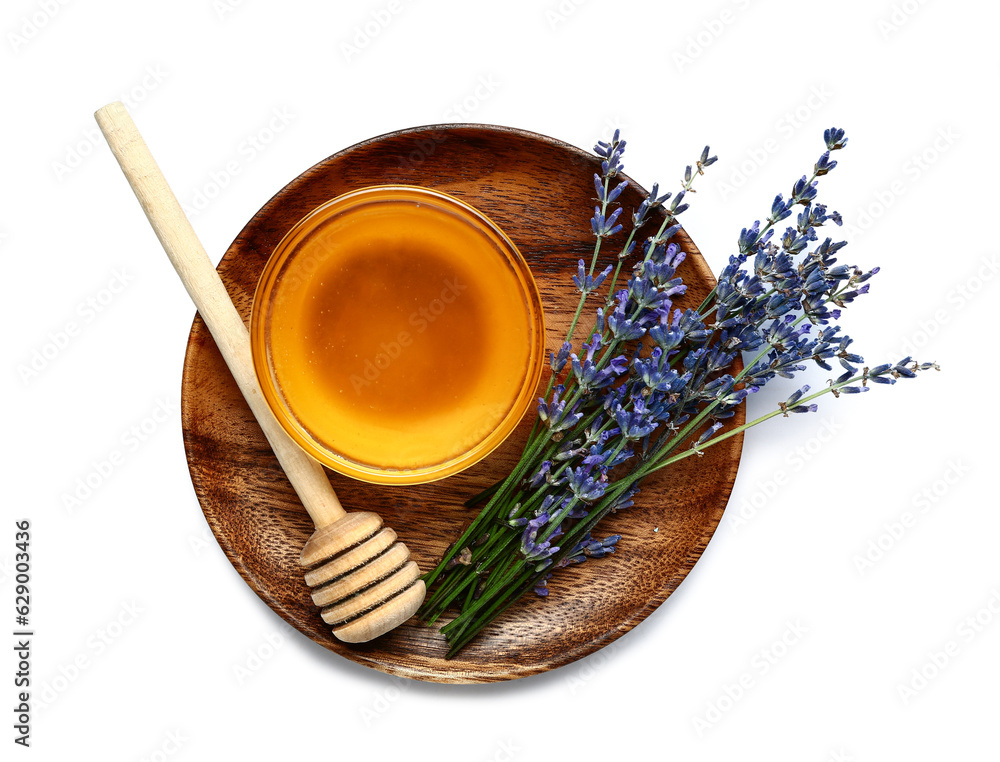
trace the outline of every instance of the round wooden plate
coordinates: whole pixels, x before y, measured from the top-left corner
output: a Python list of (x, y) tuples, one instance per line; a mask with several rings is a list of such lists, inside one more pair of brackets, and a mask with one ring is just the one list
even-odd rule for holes
[[(414, 620), (369, 644), (351, 645), (336, 641), (312, 604), (297, 558), (314, 528), (278, 464), (200, 317), (195, 318), (189, 338), (182, 387), (183, 432), (191, 476), (206, 518), (225, 553), (247, 583), (275, 612), (315, 641), (346, 658), (384, 672), (438, 682), (485, 682), (521, 678), (572, 662), (608, 644), (641, 622), (674, 591), (701, 555), (721, 519), (736, 476), (743, 436), (732, 438), (647, 480), (632, 509), (607, 517), (596, 534), (622, 534), (617, 554), (555, 573), (547, 599), (529, 593), (452, 660), (445, 660), (446, 644), (439, 632)], [(230, 247), (217, 269), (246, 322), (257, 280), (273, 248), (292, 225), (316, 206), (344, 192), (372, 184), (413, 184), (440, 189), (470, 203), (491, 217), (517, 244), (533, 271), (545, 306), (548, 349), (560, 346), (578, 297), (571, 281), (578, 260), (592, 254), (593, 174), (599, 163), (590, 154), (551, 138), (507, 128), (477, 125), (445, 125), (401, 131), (362, 142), (319, 163), (288, 184), (254, 216)], [(531, 410), (514, 435), (490, 457), (469, 470), (440, 482), (410, 487), (373, 486), (330, 473), (331, 480), (347, 510), (375, 510), (397, 532), (423, 570), (430, 570), (473, 514), (462, 502), (508, 473), (518, 458), (535, 412)], [(697, 305), (714, 284), (713, 275), (690, 239), (682, 233), (676, 240), (689, 253), (681, 269), (689, 294), (676, 305)], [(634, 209), (647, 193), (633, 183), (621, 198), (627, 212)]]

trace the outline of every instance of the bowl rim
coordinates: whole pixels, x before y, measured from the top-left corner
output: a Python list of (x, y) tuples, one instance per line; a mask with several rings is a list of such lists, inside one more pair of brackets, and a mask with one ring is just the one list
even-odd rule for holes
[[(367, 483), (409, 485), (434, 482), (461, 472), (481, 461), (502, 444), (515, 430), (529, 409), (544, 369), (545, 335), (545, 315), (539, 291), (530, 267), (513, 240), (486, 214), (469, 203), (436, 188), (397, 183), (365, 185), (336, 196), (313, 208), (290, 227), (273, 248), (264, 266), (253, 295), (249, 330), (253, 368), (267, 405), (287, 434), (314, 459), (336, 472)], [(424, 196), (459, 208), (478, 225), (499, 238), (507, 262), (513, 269), (527, 305), (530, 327), (533, 332), (524, 379), (506, 415), (476, 444), (458, 455), (438, 463), (411, 469), (379, 468), (358, 462), (326, 445), (310, 434), (286, 403), (273, 377), (268, 356), (265, 306), (274, 289), (278, 274), (296, 250), (289, 242), (309, 227), (321, 224), (331, 209), (370, 195), (387, 192)]]

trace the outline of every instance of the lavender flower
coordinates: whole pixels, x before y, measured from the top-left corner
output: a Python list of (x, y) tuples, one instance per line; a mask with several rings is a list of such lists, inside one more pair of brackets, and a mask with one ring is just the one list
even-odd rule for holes
[(580, 260), (578, 264), (578, 273), (573, 277), (573, 281), (577, 288), (582, 293), (586, 293), (598, 289), (613, 269), (610, 265), (596, 277), (587, 275), (584, 261)]
[[(706, 147), (696, 163), (686, 167), (679, 192), (660, 194), (659, 186), (627, 217), (620, 202), (627, 183), (619, 181), (625, 144), (617, 131), (611, 141), (595, 146), (602, 170), (593, 177), (597, 201), (590, 227), (597, 240), (590, 266), (582, 259), (572, 279), (581, 298), (565, 342), (550, 357), (552, 381), (538, 405), (539, 421), (513, 474), (496, 488), (484, 510), (427, 579), (430, 584), (448, 567), (452, 576), (425, 602), (424, 615), (433, 620), (455, 599), (467, 601), (460, 616), (443, 628), (455, 653), (500, 610), (528, 589), (545, 597), (553, 570), (615, 553), (620, 535), (594, 540), (592, 530), (605, 515), (631, 507), (642, 478), (772, 417), (815, 412), (819, 397), (863, 394), (876, 384), (888, 385), (938, 366), (908, 359), (867, 367), (837, 323), (844, 309), (868, 292), (877, 267), (866, 271), (838, 260), (846, 243), (820, 236), (820, 227), (843, 224), (840, 214), (819, 201), (819, 181), (839, 166), (830, 154), (847, 146), (845, 131), (833, 127), (824, 134), (826, 150), (814, 164), (812, 175), (796, 179), (787, 196), (775, 195), (766, 218), (744, 227), (715, 287), (698, 308), (673, 306), (686, 290), (682, 277), (683, 250), (673, 241), (695, 179), (716, 160)], [(740, 426), (726, 425), (749, 396), (777, 378), (793, 379), (813, 364), (831, 373), (836, 363), (843, 372), (816, 392), (803, 383), (771, 412)], [(571, 339), (586, 300), (610, 278), (607, 297), (602, 298), (592, 328), (576, 353)], [(609, 265), (595, 275), (602, 243), (624, 230), (624, 219), (633, 229)], [(636, 230), (658, 218), (661, 226), (637, 247)], [(739, 353), (749, 353), (740, 372), (731, 369)], [(489, 540), (472, 548), (471, 539), (486, 531)], [(493, 581), (493, 574), (503, 574), (509, 585)], [(780, 234), (774, 226), (791, 217)], [(637, 260), (623, 272), (626, 258)], [(451, 563), (461, 551), (463, 562)]]

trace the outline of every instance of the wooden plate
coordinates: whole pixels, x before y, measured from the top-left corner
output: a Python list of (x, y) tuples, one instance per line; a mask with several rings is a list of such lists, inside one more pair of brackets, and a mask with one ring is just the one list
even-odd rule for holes
[[(297, 558), (314, 527), (287, 481), (200, 317), (196, 317), (189, 338), (183, 377), (182, 413), (185, 444), (192, 480), (205, 515), (224, 552), (247, 583), (275, 612), (316, 642), (352, 661), (389, 673), (438, 682), (485, 682), (521, 678), (572, 662), (608, 644), (641, 622), (674, 591), (701, 555), (721, 519), (736, 476), (743, 438), (739, 435), (646, 481), (634, 507), (604, 520), (598, 533), (623, 535), (615, 555), (561, 571), (552, 578), (547, 599), (528, 594), (451, 661), (443, 659), (447, 645), (438, 632), (413, 620), (370, 644), (350, 645), (336, 641), (312, 604)], [(273, 248), (291, 226), (313, 208), (342, 193), (371, 184), (402, 183), (434, 187), (465, 200), (491, 217), (515, 242), (534, 271), (546, 313), (548, 349), (559, 347), (578, 298), (571, 281), (578, 259), (591, 257), (593, 242), (589, 221), (593, 205), (593, 174), (599, 163), (588, 153), (547, 137), (512, 129), (477, 125), (448, 125), (400, 131), (360, 143), (317, 164), (287, 185), (255, 215), (229, 248), (218, 269), (246, 322), (257, 279)], [(408, 487), (379, 487), (331, 474), (331, 480), (347, 510), (373, 510), (397, 532), (423, 570), (429, 570), (473, 515), (462, 503), (510, 471), (521, 450), (534, 414), (532, 410), (512, 437), (489, 458), (465, 472), (438, 483)], [(689, 254), (680, 271), (690, 290), (677, 306), (697, 305), (715, 283), (711, 272), (688, 236), (676, 239)], [(634, 184), (621, 196), (627, 211), (635, 208), (646, 193)]]

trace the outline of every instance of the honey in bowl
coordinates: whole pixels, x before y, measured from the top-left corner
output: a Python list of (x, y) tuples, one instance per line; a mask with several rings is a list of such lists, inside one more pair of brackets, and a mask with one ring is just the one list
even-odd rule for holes
[(481, 213), (447, 194), (417, 187), (379, 186), (352, 192), (321, 206), (297, 224), (278, 244), (260, 279), (252, 311), (251, 342), (255, 368), (267, 401), (288, 433), (321, 463), (350, 476), (375, 483), (419, 483), (446, 477), (482, 459), (508, 436), (531, 403), (542, 368), (544, 334), (541, 303), (528, 267), (512, 242)]

